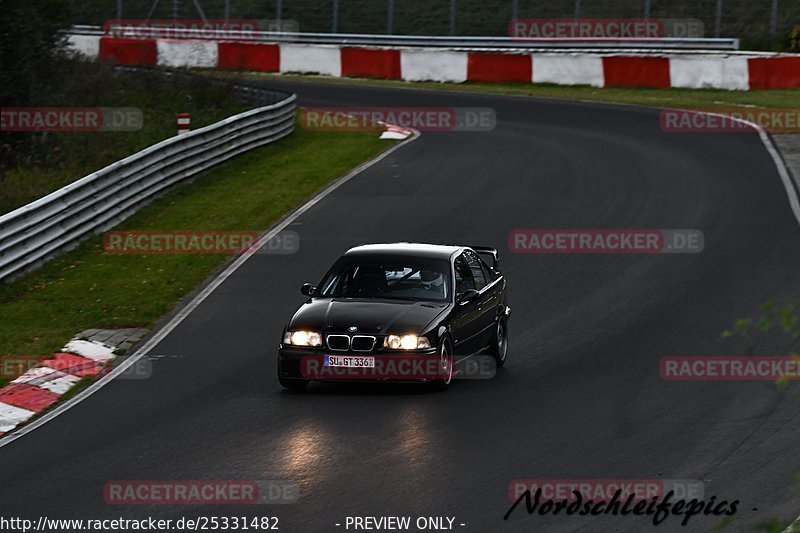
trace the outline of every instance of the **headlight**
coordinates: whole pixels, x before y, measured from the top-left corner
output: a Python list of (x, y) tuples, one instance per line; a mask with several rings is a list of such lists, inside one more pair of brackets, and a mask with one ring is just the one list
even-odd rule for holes
[(411, 335), (403, 335), (403, 336), (391, 334), (386, 337), (384, 341), (384, 348), (409, 350), (416, 349), (423, 349), (430, 348), (430, 344), (427, 338), (423, 336)]
[(322, 346), (322, 337), (320, 333), (316, 332), (299, 330), (301, 331), (286, 331), (284, 334), (283, 343), (288, 345), (305, 346)]

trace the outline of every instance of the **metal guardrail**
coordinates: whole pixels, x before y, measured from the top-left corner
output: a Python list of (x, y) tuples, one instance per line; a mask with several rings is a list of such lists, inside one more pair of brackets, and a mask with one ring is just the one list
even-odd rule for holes
[[(602, 50), (627, 49), (658, 50), (719, 50), (732, 51), (740, 49), (739, 38), (590, 38), (564, 38), (552, 39), (542, 38), (528, 39), (503, 37), (439, 36), (419, 36), (364, 34), (286, 32), (214, 30), (214, 39), (219, 40), (227, 39), (240, 41), (375, 46), (442, 47), (460, 49), (539, 49)], [(168, 28), (170, 38), (202, 39), (209, 35), (199, 30), (188, 29)], [(75, 25), (68, 32), (77, 35), (105, 35), (103, 28), (96, 26)], [(153, 32), (157, 35), (159, 31), (163, 33), (164, 28), (152, 27)], [(137, 31), (146, 30), (146, 27), (136, 27)]]
[(57, 254), (77, 246), (82, 240), (112, 227), (167, 189), (243, 152), (278, 140), (290, 134), (294, 129), (295, 95), (289, 95), (277, 103), (247, 111), (189, 133), (167, 139), (78, 180), (44, 197), (0, 217), (0, 281), (7, 281), (40, 265)]

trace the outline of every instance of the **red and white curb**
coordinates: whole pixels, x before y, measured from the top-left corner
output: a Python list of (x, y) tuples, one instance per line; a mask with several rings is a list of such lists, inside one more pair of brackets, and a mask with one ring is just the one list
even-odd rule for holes
[(0, 389), (0, 437), (54, 404), (83, 377), (95, 377), (103, 372), (107, 366), (115, 357), (115, 347), (96, 341), (73, 339), (51, 358), (42, 361), (35, 367), (30, 369)]
[(410, 137), (414, 132), (413, 130), (390, 124), (385, 125), (386, 129), (380, 136), (379, 139), (394, 140), (404, 140)]
[(587, 52), (555, 51), (498, 50), (349, 46), (289, 43), (266, 43), (195, 40), (145, 39), (72, 35), (68, 38), (70, 49), (83, 56), (124, 65), (218, 68), (268, 72), (312, 74), (336, 77), (392, 79), (408, 81), (549, 83), (563, 85), (589, 85), (599, 87), (711, 88), (734, 90), (793, 88), (800, 87), (800, 55), (753, 52), (719, 52), (675, 53), (660, 51), (648, 53), (633, 50)]

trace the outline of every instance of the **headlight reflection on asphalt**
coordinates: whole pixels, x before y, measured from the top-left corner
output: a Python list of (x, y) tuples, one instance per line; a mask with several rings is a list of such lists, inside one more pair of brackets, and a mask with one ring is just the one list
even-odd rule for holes
[(323, 465), (331, 449), (327, 436), (316, 426), (307, 425), (292, 429), (280, 447), (284, 452), (286, 474), (293, 479), (308, 478), (319, 475), (324, 470)]
[(431, 422), (427, 417), (427, 412), (415, 406), (409, 405), (404, 407), (399, 417), (397, 425), (400, 432), (396, 440), (399, 445), (397, 449), (399, 453), (403, 455), (404, 461), (408, 468), (415, 470), (427, 469), (432, 459), (431, 446)]

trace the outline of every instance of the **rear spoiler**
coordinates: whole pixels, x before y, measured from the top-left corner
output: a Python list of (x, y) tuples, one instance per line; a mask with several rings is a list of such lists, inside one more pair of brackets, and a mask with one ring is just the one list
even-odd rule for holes
[(497, 250), (493, 248), (489, 247), (481, 246), (468, 246), (473, 250), (481, 256), (483, 256), (483, 260), (492, 259), (487, 262), (493, 271), (498, 271), (499, 267), (499, 255)]

